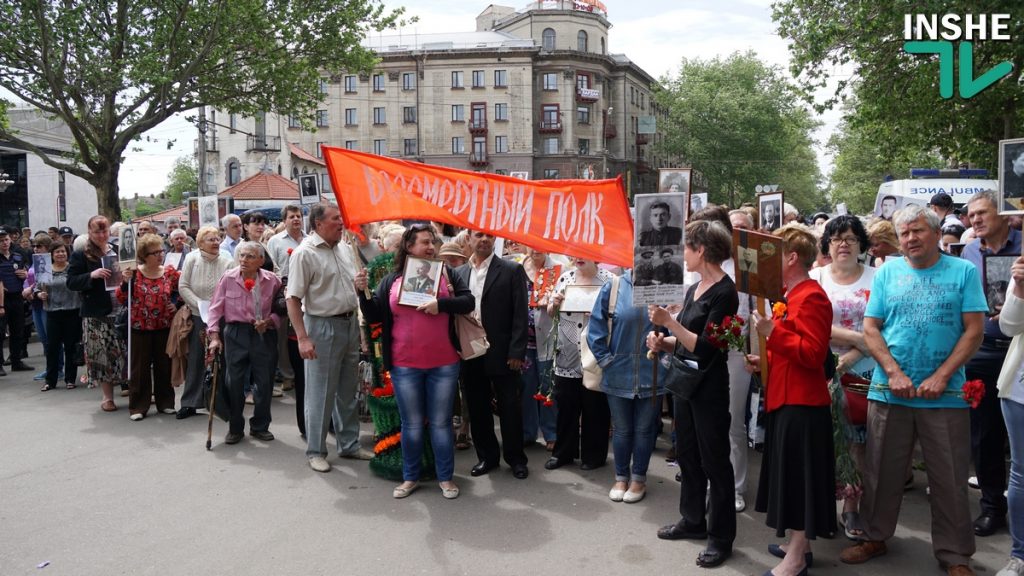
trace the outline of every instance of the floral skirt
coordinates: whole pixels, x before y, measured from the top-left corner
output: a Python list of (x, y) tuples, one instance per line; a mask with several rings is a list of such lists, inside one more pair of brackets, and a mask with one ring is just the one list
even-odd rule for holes
[(126, 356), (125, 343), (116, 337), (113, 317), (87, 317), (82, 319), (83, 327), (83, 335), (82, 339), (86, 362), (87, 372), (90, 382), (97, 384), (103, 382), (119, 384), (123, 379)]

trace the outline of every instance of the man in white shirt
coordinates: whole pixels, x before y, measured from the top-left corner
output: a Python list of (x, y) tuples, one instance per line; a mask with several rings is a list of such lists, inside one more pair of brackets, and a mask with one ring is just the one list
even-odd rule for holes
[(221, 221), (221, 226), (225, 233), (225, 237), (221, 245), (221, 250), (227, 253), (230, 257), (234, 258), (234, 250), (241, 241), (242, 225), (240, 217), (234, 214), (226, 214)]

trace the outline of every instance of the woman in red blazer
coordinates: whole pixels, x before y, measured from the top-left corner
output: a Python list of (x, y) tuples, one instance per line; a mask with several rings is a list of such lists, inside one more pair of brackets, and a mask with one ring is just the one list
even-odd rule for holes
[[(780, 538), (788, 528), (792, 532), (787, 550), (777, 545), (769, 545), (769, 553), (784, 559), (764, 576), (804, 575), (812, 562), (810, 543), (819, 534), (827, 535), (836, 532), (834, 462), (831, 416), (831, 401), (824, 370), (832, 323), (832, 306), (825, 292), (807, 275), (817, 255), (816, 239), (804, 226), (788, 225), (775, 232), (783, 241), (783, 281), (788, 288), (787, 301), (769, 320), (753, 313), (751, 322), (760, 335), (767, 337), (768, 371), (766, 391), (766, 441), (755, 510), (767, 513), (766, 524), (775, 529)], [(747, 359), (755, 367), (759, 357), (751, 355)]]

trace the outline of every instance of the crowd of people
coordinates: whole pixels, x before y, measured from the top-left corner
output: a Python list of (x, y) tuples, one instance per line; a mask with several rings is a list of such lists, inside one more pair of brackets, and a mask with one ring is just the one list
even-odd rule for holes
[[(856, 543), (841, 552), (840, 561), (858, 565), (884, 553), (897, 525), (902, 491), (913, 484), (912, 455), (919, 444), (928, 474), (934, 555), (951, 576), (968, 576), (976, 539), (1009, 526), (1013, 544), (1009, 562), (996, 576), (1024, 576), (1024, 274), (1020, 222), (998, 214), (995, 193), (981, 192), (964, 207), (970, 227), (953, 218), (946, 197), (877, 218), (815, 214), (804, 225), (787, 204), (780, 223), (748, 206), (732, 210), (712, 204), (694, 212), (668, 241), (640, 237), (640, 245), (671, 246), (686, 263), (680, 275), (658, 275), (645, 249), (635, 271), (543, 252), (489, 234), (430, 223), (386, 222), (364, 227), (364, 238), (346, 237), (340, 211), (329, 203), (311, 206), (305, 218), (299, 206), (285, 206), (275, 227), (258, 210), (224, 217), (220, 225), (187, 233), (176, 220), (166, 221), (166, 238), (148, 221), (136, 226), (134, 264), (120, 271), (116, 241), (125, 225), (95, 215), (77, 240), (69, 227), (37, 233), (0, 227), (0, 315), (6, 316), (11, 370), (35, 370), (24, 363), (27, 317), (45, 347), (42, 391), (78, 386), (78, 366), (88, 387), (102, 389), (101, 410), (116, 412), (115, 390), (127, 396), (130, 420), (143, 421), (152, 408), (184, 420), (208, 409), (208, 380), (220, 381), (216, 410), (228, 423), (226, 445), (244, 440), (246, 403), (252, 403), (249, 436), (271, 442), (272, 404), (278, 380), (296, 396), (296, 421), (312, 471), (330, 472), (329, 455), (368, 461), (375, 453), (359, 445), (359, 389), (376, 357), (401, 419), (402, 480), (392, 497), (405, 499), (420, 487), (421, 478), (435, 477), (444, 499), (458, 498), (454, 451), (473, 447), (477, 457), (469, 476), (492, 474), (503, 459), (517, 480), (530, 476), (526, 448), (540, 442), (550, 453), (544, 469), (605, 467), (611, 441), (614, 476), (608, 496), (615, 503), (643, 501), (655, 441), (670, 414), (671, 459), (679, 464), (679, 518), (656, 531), (659, 538), (706, 541), (695, 564), (712, 568), (729, 560), (737, 534), (736, 515), (746, 509), (751, 395), (763, 397), (764, 446), (754, 508), (786, 543), (768, 547), (781, 560), (765, 576), (804, 575), (813, 563), (812, 540), (842, 531)], [(754, 230), (767, 219), (780, 241), (785, 299), (759, 307), (753, 295), (737, 291), (732, 230)], [(993, 311), (984, 293), (984, 260), (995, 255), (1015, 257), (1002, 305)], [(657, 281), (686, 284), (684, 300), (669, 306), (634, 307), (633, 289)], [(486, 351), (469, 350), (463, 322), (475, 323), (487, 335)], [(981, 516), (971, 519), (968, 486), (972, 463), (981, 493)], [(597, 294), (591, 310), (565, 307), (570, 289)], [(52, 270), (37, 282), (29, 253), (51, 254)], [(712, 330), (736, 325), (737, 346), (724, 345)], [(584, 360), (594, 358), (601, 378), (589, 382)], [(967, 234), (961, 257), (949, 251)], [(974, 380), (986, 393), (973, 399)], [(654, 204), (651, 218), (668, 211)]]

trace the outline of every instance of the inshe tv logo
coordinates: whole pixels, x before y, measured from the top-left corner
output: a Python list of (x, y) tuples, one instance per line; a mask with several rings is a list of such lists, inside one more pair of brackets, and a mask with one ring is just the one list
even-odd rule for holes
[[(913, 54), (939, 54), (940, 96), (945, 99), (953, 98), (954, 88), (954, 64), (958, 65), (959, 97), (966, 99), (974, 96), (1012, 72), (1014, 66), (1008, 61), (1000, 62), (980, 76), (974, 77), (974, 60), (973, 41), (1011, 41), (1008, 33), (1010, 14), (977, 15), (969, 14), (964, 15), (954, 14), (936, 15), (906, 14), (904, 18), (904, 51)], [(954, 42), (958, 42), (958, 59), (954, 59)]]

